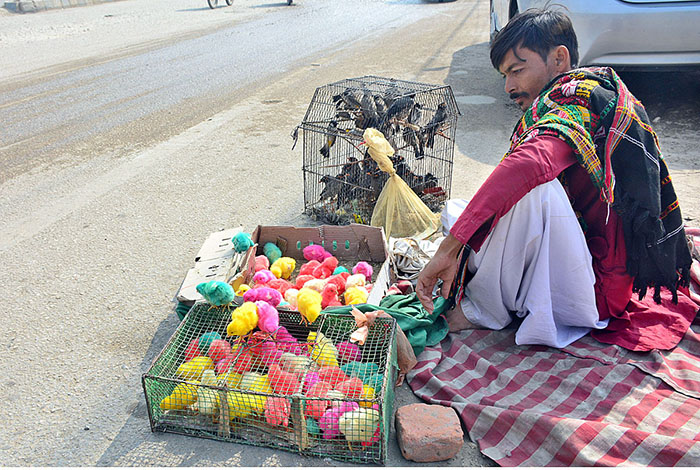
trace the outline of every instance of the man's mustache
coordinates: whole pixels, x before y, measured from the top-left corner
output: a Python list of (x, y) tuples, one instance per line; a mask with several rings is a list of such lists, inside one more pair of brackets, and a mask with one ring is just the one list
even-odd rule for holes
[(515, 100), (522, 97), (526, 97), (530, 96), (527, 94), (529, 93), (523, 92), (519, 93), (513, 93), (509, 94), (509, 98), (512, 100)]

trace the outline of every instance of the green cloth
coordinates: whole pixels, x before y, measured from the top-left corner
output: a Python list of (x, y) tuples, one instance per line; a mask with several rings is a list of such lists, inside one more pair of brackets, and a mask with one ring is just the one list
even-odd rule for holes
[[(431, 315), (423, 308), (415, 293), (407, 295), (390, 295), (381, 300), (379, 306), (368, 304), (354, 305), (359, 310), (364, 313), (379, 310), (383, 310), (394, 318), (403, 331), (417, 356), (428, 346), (438, 345), (448, 334), (447, 320), (443, 314), (447, 309), (448, 301), (439, 296), (434, 302), (434, 310)], [(330, 314), (350, 314), (351, 306), (329, 308), (323, 312)]]

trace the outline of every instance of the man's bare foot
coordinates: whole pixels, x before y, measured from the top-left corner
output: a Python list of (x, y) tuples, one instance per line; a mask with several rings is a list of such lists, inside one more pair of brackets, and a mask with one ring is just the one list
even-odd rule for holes
[(445, 312), (449, 330), (449, 332), (455, 332), (460, 331), (466, 329), (476, 329), (480, 328), (479, 326), (474, 324), (467, 319), (462, 310), (460, 305), (458, 303), (454, 308)]

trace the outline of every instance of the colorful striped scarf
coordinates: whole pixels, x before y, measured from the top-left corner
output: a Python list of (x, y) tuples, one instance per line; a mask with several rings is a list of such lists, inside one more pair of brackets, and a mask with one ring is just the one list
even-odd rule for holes
[(567, 142), (572, 147), (580, 165), (587, 171), (601, 198), (622, 218), (627, 252), (627, 271), (634, 279), (633, 290), (643, 299), (648, 287), (655, 287), (654, 299), (660, 303), (660, 287), (666, 287), (673, 292), (673, 300), (677, 302), (676, 289), (679, 285), (688, 286), (691, 257), (685, 235), (679, 204), (655, 134), (642, 104), (632, 95), (613, 69), (605, 67), (590, 67), (573, 70), (557, 77), (548, 84), (517, 124), (512, 135), (510, 148), (503, 158), (507, 158), (520, 144), (537, 135), (553, 135)]

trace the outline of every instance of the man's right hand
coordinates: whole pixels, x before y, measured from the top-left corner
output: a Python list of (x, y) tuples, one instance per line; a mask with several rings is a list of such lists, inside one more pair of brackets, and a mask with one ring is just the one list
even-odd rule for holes
[(432, 292), (439, 279), (443, 281), (440, 294), (445, 300), (449, 295), (451, 287), (457, 273), (459, 262), (459, 254), (463, 244), (457, 239), (453, 235), (449, 234), (441, 243), (437, 251), (431, 260), (423, 269), (418, 278), (416, 290), (416, 294), (422, 305), (430, 315), (434, 309), (432, 297)]

